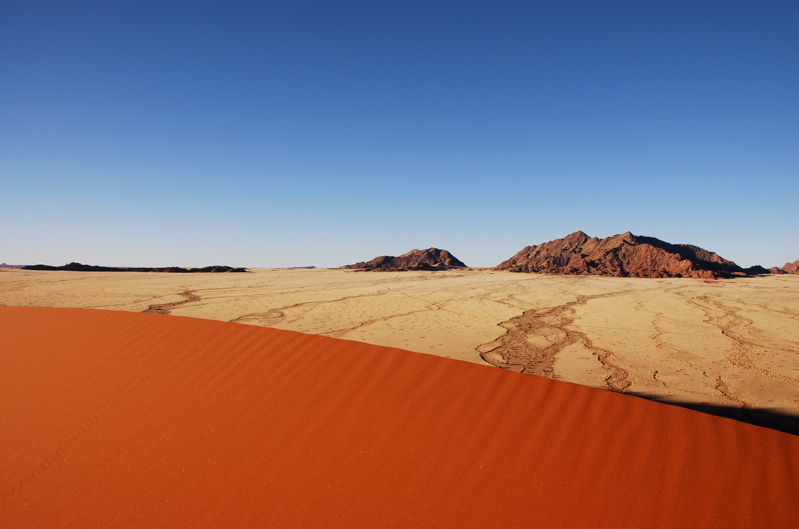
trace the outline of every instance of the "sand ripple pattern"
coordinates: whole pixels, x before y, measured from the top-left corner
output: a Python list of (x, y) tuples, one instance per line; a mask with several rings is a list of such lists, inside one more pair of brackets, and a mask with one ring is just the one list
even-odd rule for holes
[[(625, 395), (399, 349), (249, 325), (131, 312), (54, 308), (0, 307), (0, 476), (0, 519), (3, 527), (25, 528), (276, 527), (486, 528), (515, 527), (594, 528), (598, 525), (656, 528), (690, 527), (793, 528), (799, 516), (799, 437)], [(580, 309), (615, 298), (611, 296), (574, 304), (576, 323)]]

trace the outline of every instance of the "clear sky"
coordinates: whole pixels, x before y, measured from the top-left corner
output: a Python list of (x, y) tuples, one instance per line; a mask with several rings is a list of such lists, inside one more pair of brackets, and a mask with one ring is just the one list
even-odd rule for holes
[(781, 266), (799, 255), (799, 1), (753, 1), (380, 1), (75, 1), (0, 0), (0, 262), (19, 264), (80, 262), (116, 266), (337, 266), (431, 246), (447, 249), (470, 266), (494, 266), (522, 248), (581, 231), (601, 238), (626, 231), (704, 247), (742, 265)]

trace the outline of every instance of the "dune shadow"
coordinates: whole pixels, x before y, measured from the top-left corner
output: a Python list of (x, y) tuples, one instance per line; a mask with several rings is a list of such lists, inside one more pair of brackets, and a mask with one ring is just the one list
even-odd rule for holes
[(799, 415), (790, 414), (767, 408), (746, 408), (722, 406), (673, 400), (659, 396), (642, 393), (631, 392), (626, 394), (666, 404), (678, 406), (709, 414), (776, 430), (795, 435), (799, 435)]

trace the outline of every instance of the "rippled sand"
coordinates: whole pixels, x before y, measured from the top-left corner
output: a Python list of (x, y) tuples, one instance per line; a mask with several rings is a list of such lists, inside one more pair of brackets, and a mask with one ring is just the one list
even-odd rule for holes
[(590, 528), (600, 527), (659, 528), (689, 527), (794, 528), (798, 517), (799, 436), (607, 391), (403, 350), (301, 333), (192, 318), (114, 311), (0, 306), (0, 524), (4, 527), (85, 529), (271, 527), (483, 529), (517, 527)]

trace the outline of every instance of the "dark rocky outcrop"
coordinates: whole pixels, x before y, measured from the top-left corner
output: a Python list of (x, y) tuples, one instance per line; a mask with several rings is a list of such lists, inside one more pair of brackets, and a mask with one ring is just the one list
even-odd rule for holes
[(160, 268), (138, 267), (111, 267), (91, 265), (87, 265), (75, 262), (71, 262), (63, 266), (37, 265), (32, 265), (21, 267), (25, 270), (68, 271), (95, 272), (151, 272), (174, 273), (235, 273), (248, 272), (243, 268), (236, 268), (228, 266), (211, 266), (199, 268), (166, 267)]
[(495, 268), (517, 272), (580, 275), (596, 275), (626, 277), (644, 277), (655, 278), (684, 277), (713, 279), (768, 273), (761, 267), (754, 267), (746, 270), (714, 253), (692, 245), (667, 243), (654, 237), (636, 236), (629, 232), (602, 239), (591, 237), (578, 230), (564, 238), (537, 245), (527, 247)]
[(763, 267), (759, 265), (756, 265), (743, 269), (745, 275), (749, 276), (762, 275), (768, 275), (771, 273), (770, 270)]
[(434, 248), (423, 250), (415, 249), (405, 254), (398, 256), (381, 256), (366, 262), (361, 262), (340, 267), (346, 269), (351, 269), (381, 271), (436, 270), (445, 270), (455, 268), (466, 268), (466, 265), (455, 257), (449, 251)]

